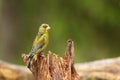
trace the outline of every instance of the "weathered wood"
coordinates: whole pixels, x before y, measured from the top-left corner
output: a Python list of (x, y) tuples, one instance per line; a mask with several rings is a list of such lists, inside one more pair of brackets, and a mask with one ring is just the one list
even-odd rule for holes
[(32, 76), (30, 71), (24, 66), (20, 66), (6, 63), (7, 62), (1, 61), (0, 62), (0, 80), (34, 80), (33, 76)]
[[(46, 57), (44, 56), (40, 53), (39, 53), (35, 56), (37, 57), (33, 59), (32, 62), (31, 67), (30, 65), (30, 70), (33, 74), (36, 80), (79, 80), (80, 77), (79, 76), (76, 71), (74, 67), (74, 58), (73, 60), (74, 54), (74, 49), (73, 45), (74, 47), (73, 41), (69, 40), (67, 46), (66, 50), (65, 55), (63, 58), (49, 51)], [(23, 55), (23, 59), (26, 64), (28, 65), (29, 60), (27, 56), (28, 55)]]
[[(101, 60), (90, 62), (84, 63), (80, 63), (75, 65), (76, 70), (78, 73), (80, 77), (80, 80), (99, 80), (97, 79), (102, 80), (120, 80), (120, 57), (116, 58), (114, 58)], [(32, 74), (29, 69), (26, 68), (26, 66), (14, 65), (9, 63), (3, 62), (5, 61), (0, 61), (0, 80), (34, 80)], [(17, 75), (14, 75), (15, 74)]]
[(116, 58), (114, 58), (101, 60), (97, 61), (89, 62), (82, 64), (77, 64), (75, 65), (77, 72), (78, 72), (81, 79), (82, 80), (120, 80), (120, 57)]
[[(31, 66), (30, 69), (26, 69), (28, 68), (24, 66), (15, 65), (6, 63), (7, 62), (0, 61), (0, 80), (35, 80), (35, 79), (38, 80), (120, 80), (120, 57), (116, 58), (101, 60), (97, 61), (89, 62), (82, 64), (76, 64), (74, 69), (74, 48), (73, 43), (72, 41), (68, 41), (67, 50), (66, 48), (65, 56), (63, 58), (49, 51), (47, 56), (46, 57), (40, 53), (34, 58)], [(24, 54), (23, 56), (22, 56), (25, 63), (28, 64), (29, 62), (28, 56)], [(34, 74), (34, 79), (33, 78), (32, 74), (33, 76)]]

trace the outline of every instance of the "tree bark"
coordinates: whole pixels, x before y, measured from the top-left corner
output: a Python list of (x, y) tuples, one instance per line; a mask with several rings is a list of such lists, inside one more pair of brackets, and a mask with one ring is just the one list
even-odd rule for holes
[[(32, 63), (29, 69), (30, 69), (30, 70), (34, 76), (36, 80), (79, 80), (80, 77), (79, 76), (76, 71), (74, 67), (74, 61), (73, 56), (74, 58), (74, 52), (73, 41), (69, 40), (67, 46), (66, 50), (65, 55), (63, 58), (49, 51), (47, 56), (45, 57), (42, 53), (38, 53), (34, 59), (33, 58)], [(23, 57), (24, 63), (25, 61), (28, 66), (29, 60), (28, 58), (27, 55), (24, 54)]]
[(14, 65), (9, 63), (3, 62), (5, 61), (0, 61), (0, 80), (34, 80), (33, 76), (29, 70), (29, 69), (26, 68), (28, 67), (18, 65)]
[[(120, 57), (116, 58), (108, 59), (101, 60), (90, 62), (84, 63), (80, 63), (75, 65), (75, 68), (80, 77), (80, 80), (99, 80), (97, 79), (102, 80), (120, 80)], [(3, 62), (5, 61), (0, 61), (0, 80), (34, 80), (33, 77), (33, 76), (29, 69), (26, 68), (26, 66), (14, 65), (9, 63)]]
[(117, 58), (107, 59), (97, 61), (89, 62), (82, 64), (77, 64), (75, 65), (77, 72), (78, 72), (81, 79), (82, 80), (120, 80), (120, 57)]
[[(73, 56), (74, 58), (74, 52), (73, 41), (69, 40), (68, 43), (66, 50), (65, 55), (63, 58), (49, 51), (47, 56), (46, 57), (39, 53), (34, 58), (31, 65), (30, 69), (26, 69), (28, 68), (24, 66), (20, 66), (6, 63), (7, 62), (0, 61), (0, 80), (120, 80), (120, 57), (116, 58), (109, 59), (96, 61), (84, 63), (82, 64), (76, 64), (74, 68), (74, 61)], [(23, 56), (22, 56), (25, 63), (27, 64), (29, 63), (28, 56), (24, 54)]]

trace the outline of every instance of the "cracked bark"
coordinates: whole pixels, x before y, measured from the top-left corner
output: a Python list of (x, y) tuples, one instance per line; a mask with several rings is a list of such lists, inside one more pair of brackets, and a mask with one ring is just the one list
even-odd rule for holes
[[(60, 57), (57, 55), (49, 51), (46, 57), (44, 56), (42, 55), (44, 54), (38, 53), (36, 56), (36, 58), (34, 58), (30, 67), (30, 70), (34, 76), (36, 80), (79, 80), (80, 78), (76, 71), (74, 67), (74, 44), (72, 40), (68, 40), (67, 46), (64, 57)], [(28, 64), (29, 62), (27, 55), (23, 54), (25, 55), (22, 56), (25, 63)]]
[[(120, 80), (120, 57), (116, 58), (107, 59), (95, 61), (83, 63), (76, 64), (74, 68), (74, 48), (73, 43), (72, 41), (68, 41), (68, 44), (66, 49), (65, 56), (63, 58), (51, 52), (48, 52), (48, 55), (46, 57), (40, 54), (37, 55), (35, 59), (34, 57), (33, 63), (29, 71), (26, 66), (14, 65), (9, 63), (3, 62), (5, 61), (0, 61), (0, 80), (31, 80), (35, 80), (35, 78), (38, 80)], [(22, 56), (25, 63), (28, 64), (29, 62), (28, 58), (27, 60), (27, 55), (23, 54), (25, 55)], [(34, 75), (34, 79), (33, 78)]]

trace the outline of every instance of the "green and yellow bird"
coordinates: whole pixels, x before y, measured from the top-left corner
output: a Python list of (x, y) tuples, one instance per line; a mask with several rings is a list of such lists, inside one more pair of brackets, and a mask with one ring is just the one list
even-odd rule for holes
[(40, 53), (44, 51), (46, 48), (48, 44), (49, 39), (48, 41), (49, 36), (49, 32), (48, 34), (50, 27), (48, 24), (42, 24), (39, 28), (38, 34), (37, 35), (33, 43), (33, 45), (31, 50), (29, 54), (29, 57), (30, 61), (27, 67), (30, 68), (31, 61), (36, 54), (36, 53)]

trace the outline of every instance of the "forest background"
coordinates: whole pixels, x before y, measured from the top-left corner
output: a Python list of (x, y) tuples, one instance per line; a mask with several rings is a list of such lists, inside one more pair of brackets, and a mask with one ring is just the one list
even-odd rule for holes
[(63, 56), (65, 49), (66, 45), (66, 41), (70, 38), (74, 41), (75, 45), (75, 62), (77, 63), (90, 61), (107, 58), (118, 57), (120, 54), (120, 1), (118, 0), (68, 0), (70, 1), (62, 0), (0, 0), (0, 59), (9, 62), (16, 64), (24, 64), (21, 57), (21, 54), (24, 53), (28, 54), (31, 48), (32, 44), (33, 41), (38, 31), (39, 26), (43, 23), (47, 23), (51, 26), (49, 44), (45, 52), (44, 51), (45, 55), (49, 50), (61, 56)]

